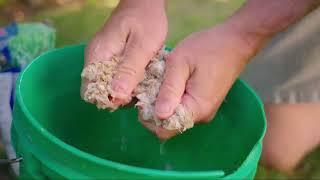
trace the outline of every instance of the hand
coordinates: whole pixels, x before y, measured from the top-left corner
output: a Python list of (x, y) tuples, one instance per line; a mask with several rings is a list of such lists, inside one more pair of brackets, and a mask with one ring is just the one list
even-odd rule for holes
[[(113, 90), (119, 94), (121, 94), (122, 99), (117, 99), (116, 104), (122, 104), (126, 102), (126, 97), (130, 97), (133, 90), (136, 86), (143, 78), (144, 74), (144, 70), (149, 61), (162, 46), (165, 40), (167, 32), (167, 20), (165, 12), (165, 4), (164, 0), (151, 1), (149, 0), (121, 0), (118, 6), (104, 26), (94, 37), (88, 45), (85, 54), (85, 66), (95, 61), (109, 61), (113, 55), (120, 56), (122, 61), (118, 68), (113, 80), (112, 85)], [(82, 82), (82, 94), (88, 82)]]
[[(166, 58), (166, 71), (164, 80), (157, 98), (156, 107), (156, 114), (161, 119), (165, 119), (172, 115), (179, 103), (183, 104), (193, 115), (193, 119), (195, 123), (204, 122), (209, 122), (214, 116), (229, 90), (236, 79), (251, 57), (255, 54), (255, 50), (243, 35), (229, 23), (224, 23), (204, 31), (194, 33), (181, 42)], [(161, 139), (167, 139), (177, 134), (178, 132), (166, 130), (162, 128), (156, 127), (146, 121), (142, 121), (145, 126), (156, 134)]]

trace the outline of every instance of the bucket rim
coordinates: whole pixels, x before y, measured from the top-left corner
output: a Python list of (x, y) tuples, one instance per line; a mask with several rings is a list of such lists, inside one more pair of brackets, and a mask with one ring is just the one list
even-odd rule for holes
[(50, 141), (71, 154), (72, 155), (83, 159), (90, 162), (95, 163), (102, 166), (107, 166), (124, 171), (131, 173), (149, 175), (149, 176), (174, 177), (183, 177), (198, 178), (211, 176), (212, 177), (221, 177), (225, 176), (227, 177), (233, 174), (239, 169), (249, 163), (252, 158), (261, 147), (260, 145), (266, 131), (266, 118), (262, 102), (258, 95), (254, 91), (246, 82), (240, 79), (237, 79), (250, 93), (254, 98), (257, 103), (262, 114), (263, 119), (264, 123), (263, 132), (262, 131), (260, 137), (257, 141), (252, 147), (246, 158), (242, 161), (241, 165), (231, 173), (225, 174), (223, 170), (201, 171), (168, 171), (149, 168), (139, 167), (125, 164), (102, 158), (86, 152), (79, 149), (73, 146), (68, 144), (51, 133), (39, 123), (36, 119), (31, 113), (26, 106), (21, 91), (21, 85), (25, 74), (27, 73), (31, 66), (42, 60), (47, 55), (51, 53), (56, 53), (62, 50), (78, 48), (85, 46), (85, 44), (78, 44), (74, 45), (69, 45), (62, 48), (57, 48), (50, 50), (34, 59), (20, 74), (18, 79), (16, 82), (16, 98), (17, 102), (20, 106), (22, 111), (32, 126), (49, 141)]

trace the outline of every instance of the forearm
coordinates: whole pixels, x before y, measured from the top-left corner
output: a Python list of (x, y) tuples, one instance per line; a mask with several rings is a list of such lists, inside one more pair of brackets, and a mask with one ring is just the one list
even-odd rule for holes
[(119, 5), (121, 6), (132, 7), (130, 8), (134, 7), (138, 7), (140, 8), (142, 7), (146, 7), (146, 9), (153, 7), (157, 7), (162, 9), (165, 8), (166, 4), (166, 0), (153, 0), (155, 1), (151, 0), (120, 0), (120, 1)]
[(311, 11), (315, 8), (320, 5), (320, 0), (248, 0), (243, 7), (238, 10), (233, 16), (228, 19), (226, 23), (230, 24), (234, 28), (239, 31), (247, 42), (253, 49), (257, 50), (269, 39), (275, 34), (282, 31), (302, 18)]

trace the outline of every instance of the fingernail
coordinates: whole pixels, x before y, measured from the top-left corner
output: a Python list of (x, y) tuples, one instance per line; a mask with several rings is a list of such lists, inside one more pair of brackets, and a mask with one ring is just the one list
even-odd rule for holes
[(170, 103), (164, 102), (159, 102), (159, 103), (156, 107), (156, 113), (161, 116), (168, 116), (169, 112), (170, 114), (171, 109), (170, 105), (168, 104)]
[(124, 80), (116, 79), (114, 81), (113, 79), (112, 86), (113, 91), (117, 92), (118, 93), (128, 94), (127, 93), (128, 89), (128, 85)]

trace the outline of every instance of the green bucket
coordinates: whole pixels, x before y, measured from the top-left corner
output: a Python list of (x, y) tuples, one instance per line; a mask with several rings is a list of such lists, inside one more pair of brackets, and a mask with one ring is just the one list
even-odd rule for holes
[(241, 80), (236, 81), (214, 119), (211, 123), (198, 125), (182, 134), (175, 137), (165, 142), (161, 142), (138, 122), (136, 109), (124, 108), (112, 113), (102, 110), (98, 110), (94, 105), (86, 103), (80, 98), (80, 74), (83, 66), (84, 50), (84, 45), (77, 45), (51, 51), (34, 60), (21, 74), (17, 82), (16, 97), (12, 127), (12, 142), (18, 157), (24, 158), (20, 165), (20, 179), (144, 179), (253, 179), (256, 171), (262, 148), (262, 141), (266, 128), (266, 123), (262, 103), (252, 89)]

